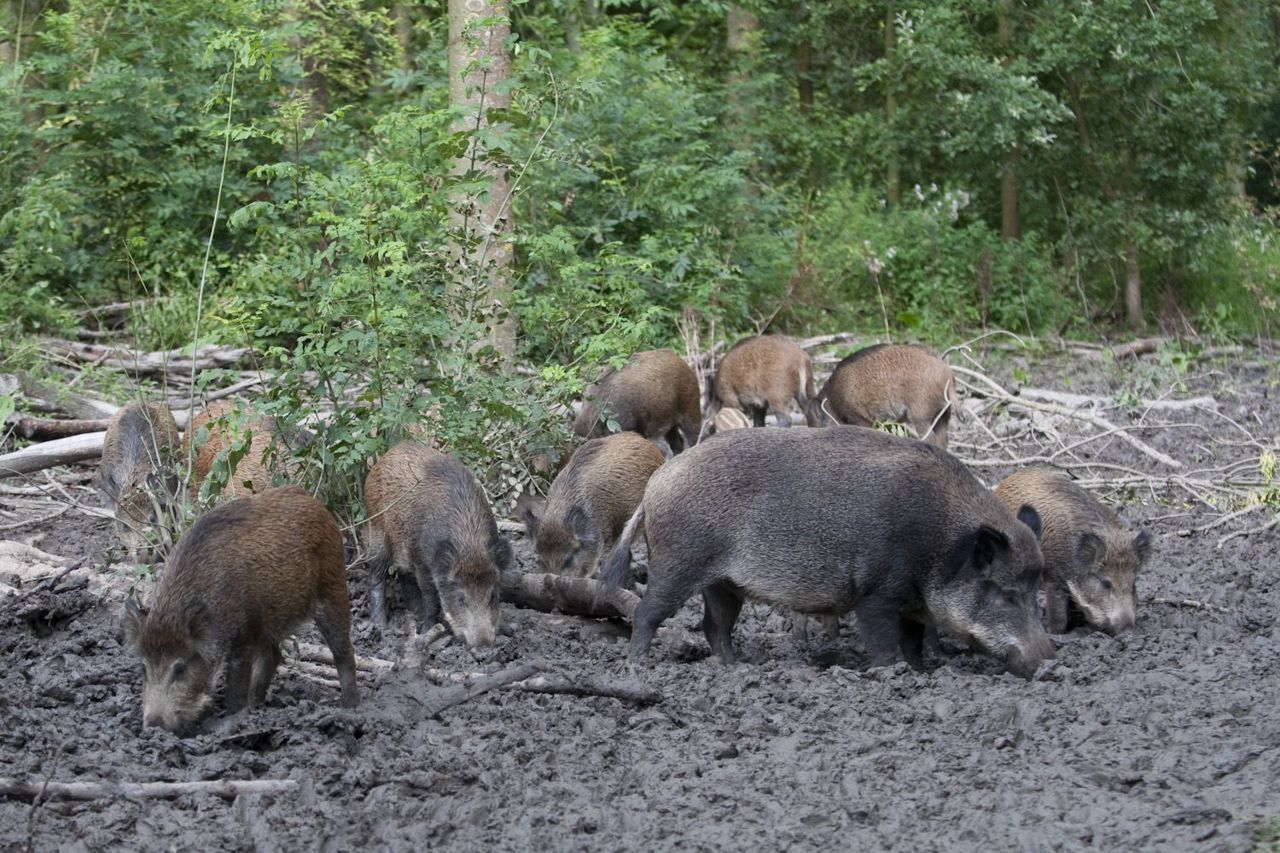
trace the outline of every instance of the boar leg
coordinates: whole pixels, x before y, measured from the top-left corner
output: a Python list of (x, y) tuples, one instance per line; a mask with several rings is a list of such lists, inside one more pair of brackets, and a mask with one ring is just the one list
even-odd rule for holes
[(372, 556), (369, 563), (370, 580), (369, 601), (371, 620), (376, 627), (385, 628), (388, 620), (388, 608), (386, 598), (386, 590), (391, 560), (390, 554), (384, 549)]
[(1069, 593), (1063, 584), (1055, 579), (1045, 584), (1045, 601), (1044, 622), (1046, 631), (1051, 634), (1061, 634), (1066, 631), (1069, 623)]
[(267, 642), (260, 647), (254, 660), (249, 699), (251, 705), (260, 705), (265, 703), (267, 693), (281, 659), (280, 648), (275, 642)]
[(925, 625), (913, 619), (906, 617), (900, 617), (900, 630), (901, 634), (900, 647), (903, 659), (915, 670), (924, 670)]
[(440, 601), (435, 582), (430, 573), (427, 569), (423, 568), (416, 571), (417, 584), (420, 597), (418, 608), (421, 626), (425, 629), (429, 629), (439, 622), (441, 613)]
[(774, 415), (777, 419), (779, 427), (789, 427), (793, 425), (789, 405), (780, 403), (775, 401), (771, 401), (770, 406)]
[(901, 647), (903, 643), (900, 614), (902, 609), (897, 601), (873, 596), (868, 596), (857, 603), (854, 608), (859, 630), (873, 666), (888, 666), (898, 661)]
[(349, 603), (344, 610), (341, 603), (332, 605), (326, 602), (317, 609), (315, 619), (316, 625), (333, 657), (338, 674), (341, 692), (341, 703), (343, 707), (356, 707), (359, 703), (359, 692), (357, 684), (354, 650), (350, 638), (350, 614)]
[(762, 427), (766, 426), (767, 408), (763, 406), (749, 405), (744, 404), (744, 410), (752, 419), (754, 427)]
[(633, 660), (647, 654), (658, 626), (677, 612), (683, 604), (704, 582), (702, 566), (695, 569), (676, 566), (656, 566), (651, 555), (650, 561), (649, 584), (632, 617), (633, 625), (629, 654)]
[(227, 659), (224, 692), (224, 703), (226, 711), (232, 715), (247, 707), (253, 672), (253, 656), (248, 655), (248, 649), (240, 648), (229, 655)]
[(744, 601), (728, 583), (718, 583), (705, 588), (702, 593), (704, 602), (703, 630), (712, 651), (720, 657), (722, 663), (731, 664), (735, 662), (736, 657), (731, 638), (732, 630), (741, 610)]

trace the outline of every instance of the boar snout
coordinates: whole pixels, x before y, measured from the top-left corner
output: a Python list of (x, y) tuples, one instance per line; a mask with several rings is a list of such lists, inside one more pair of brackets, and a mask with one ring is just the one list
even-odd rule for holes
[(1042, 663), (1055, 657), (1055, 652), (1047, 634), (1042, 632), (1017, 643), (1006, 653), (1005, 659), (1008, 669), (1015, 674), (1028, 680), (1032, 679)]

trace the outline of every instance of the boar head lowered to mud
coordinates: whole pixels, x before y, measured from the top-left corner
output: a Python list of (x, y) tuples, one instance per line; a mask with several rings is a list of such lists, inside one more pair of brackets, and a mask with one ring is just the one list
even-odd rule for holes
[(608, 434), (607, 417), (612, 416), (622, 431), (634, 431), (655, 442), (661, 442), (674, 454), (696, 443), (701, 427), (700, 392), (696, 375), (686, 362), (670, 349), (636, 352), (620, 370), (607, 369), (597, 382), (587, 387), (583, 406), (574, 422), (573, 433), (584, 438), (599, 438)]
[(946, 449), (949, 422), (956, 391), (955, 376), (950, 366), (926, 348), (914, 345), (877, 344), (860, 350), (846, 357), (840, 362), (816, 397), (810, 401), (807, 413), (810, 425), (821, 426), (832, 422), (871, 427), (882, 422), (909, 424), (919, 438)]
[(739, 409), (749, 415), (757, 427), (765, 426), (767, 413), (771, 410), (782, 426), (791, 426), (791, 412), (798, 410), (807, 418), (808, 403), (815, 395), (815, 386), (810, 356), (791, 338), (779, 335), (761, 335), (741, 340), (723, 357), (711, 385), (711, 398), (708, 412), (712, 417), (723, 407)]
[(129, 551), (139, 550), (145, 541), (147, 528), (162, 520), (159, 515), (176, 500), (179, 489), (176, 468), (179, 435), (173, 416), (167, 407), (134, 401), (121, 409), (112, 419), (105, 435), (100, 470), (100, 483), (114, 510), (118, 538)]
[(366, 524), (365, 531), (371, 569), (370, 604), (375, 625), (387, 624), (386, 583), (390, 568), (413, 575), (420, 598), (420, 617), (425, 628), (441, 619), (469, 648), (493, 644), (499, 627), (499, 576), (511, 566), (511, 546), (500, 536), (488, 499), (473, 475), (458, 461), (420, 442), (404, 441), (394, 446), (378, 461), (365, 480)]
[(931, 622), (1004, 660), (1011, 670), (1028, 677), (1054, 652), (1043, 627), (1036, 595), (1042, 566), (1035, 510), (1022, 508), (1017, 519), (954, 456), (931, 445), (858, 427), (837, 426), (819, 430), (737, 430), (700, 445), (664, 465), (652, 476), (641, 505), (608, 558), (602, 582), (608, 588), (626, 580), (631, 540), (643, 527), (649, 547), (648, 585), (634, 615), (631, 654), (645, 654), (659, 623), (675, 613), (691, 594), (703, 592), (705, 632), (713, 651), (726, 661), (734, 660), (731, 631), (745, 597), (804, 613), (835, 616), (852, 609), (873, 664), (884, 665), (902, 657), (921, 666), (924, 626)]
[(215, 677), (225, 664), (225, 707), (230, 713), (263, 702), (281, 657), (279, 645), (305, 621), (313, 618), (336, 661), (344, 707), (358, 704), (353, 647), (350, 640), (350, 610), (341, 537), (332, 515), (300, 487), (285, 487), (220, 505), (200, 517), (178, 544), (163, 570), (149, 611), (131, 597), (125, 606), (125, 638), (138, 649), (144, 662), (143, 721), (181, 734), (187, 731), (212, 707)]
[(1136, 577), (1150, 555), (1151, 537), (1145, 530), (1135, 534), (1125, 528), (1116, 515), (1063, 472), (1045, 467), (1032, 467), (1015, 472), (999, 484), (994, 494), (1009, 507), (1027, 504), (1037, 509), (1043, 523), (1042, 548), (1045, 560), (1044, 588), (1046, 628), (1052, 633), (1062, 633), (1069, 627), (1071, 603), (1076, 606), (1090, 625), (1113, 635), (1132, 628), (1136, 622)]
[(594, 576), (600, 560), (611, 549), (643, 495), (649, 478), (664, 462), (664, 457), (651, 442), (637, 434), (628, 432), (589, 441), (578, 448), (554, 482), (540, 516), (527, 506), (522, 516), (527, 533), (534, 543), (541, 570), (545, 572), (578, 576)]

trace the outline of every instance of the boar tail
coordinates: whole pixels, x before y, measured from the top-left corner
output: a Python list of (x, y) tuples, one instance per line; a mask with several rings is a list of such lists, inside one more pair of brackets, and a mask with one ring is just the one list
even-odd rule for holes
[(610, 591), (621, 587), (628, 577), (631, 563), (631, 546), (637, 530), (643, 525), (645, 512), (644, 505), (642, 501), (628, 522), (616, 544), (605, 560), (600, 578), (600, 584), (603, 591)]

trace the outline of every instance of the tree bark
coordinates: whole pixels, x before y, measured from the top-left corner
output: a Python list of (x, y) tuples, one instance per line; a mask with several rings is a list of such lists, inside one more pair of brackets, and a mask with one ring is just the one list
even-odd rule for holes
[(413, 66), (412, 41), (413, 27), (411, 8), (410, 4), (398, 3), (394, 6), (395, 29), (396, 38), (400, 49), (400, 67), (405, 70), (411, 70)]
[(448, 70), (450, 104), (463, 109), (455, 131), (469, 134), (467, 149), (455, 164), (455, 175), (478, 173), (488, 180), (488, 193), (455, 197), (452, 255), (457, 264), (452, 301), (465, 308), (472, 306), (485, 318), (490, 340), (504, 372), (514, 368), (516, 323), (510, 311), (512, 288), (510, 276), (514, 256), (510, 208), (511, 183), (507, 164), (482, 141), (482, 136), (500, 130), (490, 122), (491, 110), (510, 108), (511, 98), (508, 88), (512, 62), (506, 43), (510, 35), (509, 0), (449, 0)]
[[(1001, 199), (1001, 235), (1003, 239), (1011, 240), (1019, 239), (1021, 234), (1019, 181), (1018, 176), (1018, 153), (1016, 147), (1003, 152), (1001, 166), (1000, 191)], [(1014, 0), (1002, 0), (1000, 10), (998, 24), (998, 39), (1002, 55), (1001, 65), (1007, 68), (1012, 60), (1015, 9)]]
[(753, 76), (750, 69), (754, 63), (759, 27), (758, 19), (751, 11), (737, 4), (729, 5), (726, 15), (726, 45), (730, 66), (727, 82), (728, 113), (727, 120), (732, 139), (736, 140), (735, 147), (750, 152), (753, 147), (750, 118), (744, 96)]
[(886, 197), (889, 205), (896, 206), (900, 201), (901, 192), (900, 183), (900, 165), (898, 155), (895, 123), (897, 108), (897, 102), (895, 88), (896, 26), (894, 5), (890, 3), (886, 11), (884, 29), (884, 57), (889, 70), (885, 85), (885, 114), (889, 149), (887, 153), (886, 188)]
[(1144, 323), (1142, 306), (1140, 253), (1137, 244), (1131, 240), (1126, 244), (1125, 253), (1126, 287), (1125, 294), (1127, 323), (1132, 330), (1143, 329)]

